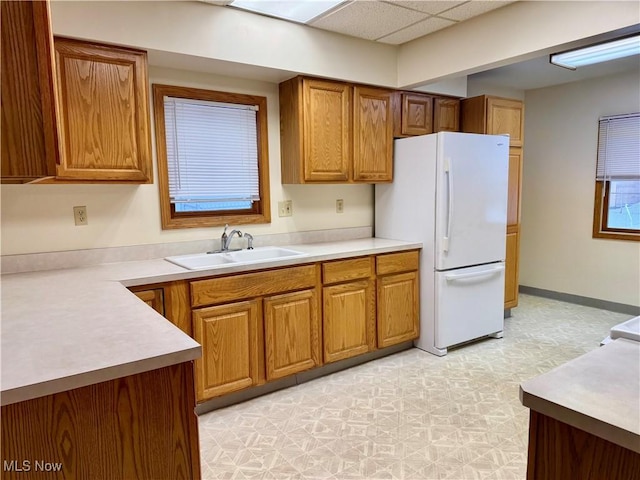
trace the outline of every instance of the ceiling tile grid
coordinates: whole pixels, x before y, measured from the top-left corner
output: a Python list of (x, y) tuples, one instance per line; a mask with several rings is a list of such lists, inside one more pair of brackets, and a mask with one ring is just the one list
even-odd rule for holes
[(401, 44), (422, 36), (426, 35), (455, 24), (457, 22), (437, 17), (430, 17), (430, 18), (381, 38), (377, 39), (379, 42), (397, 45)]
[(310, 22), (311, 26), (344, 34), (369, 40), (376, 40), (428, 18), (428, 14), (401, 7), (391, 3), (377, 1), (362, 0), (351, 2), (340, 8), (333, 10), (326, 15)]
[(351, 36), (397, 45), (404, 43), (504, 6), (518, 0), (437, 0), (433, 1), (409, 0), (351, 0), (343, 5), (311, 21), (310, 26)]

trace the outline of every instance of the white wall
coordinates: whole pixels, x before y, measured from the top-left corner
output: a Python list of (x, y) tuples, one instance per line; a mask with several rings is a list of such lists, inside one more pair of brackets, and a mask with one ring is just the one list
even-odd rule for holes
[[(226, 74), (260, 68), (288, 72), (281, 80), (301, 73), (384, 86), (395, 86), (397, 82), (396, 61), (396, 46), (373, 42), (233, 9), (192, 1), (53, 1), (52, 6), (53, 33), (78, 38), (132, 46), (153, 51), (154, 56), (161, 52), (163, 60), (170, 56), (170, 61), (181, 62), (180, 68), (194, 70), (194, 66), (211, 71), (207, 64)], [(234, 76), (246, 76), (240, 73), (230, 74)]]
[(520, 273), (520, 284), (533, 287), (579, 295), (632, 305), (640, 305), (640, 242), (635, 242), (592, 238), (592, 232), (598, 117), (640, 110), (640, 72), (637, 71), (541, 89), (526, 91), (525, 135)]
[[(3, 185), (1, 190), (2, 208), (2, 225), (1, 234), (3, 255), (158, 243), (216, 238), (220, 235), (222, 228), (161, 230), (155, 151), (155, 138), (152, 138), (155, 183), (151, 185)], [(278, 86), (273, 83), (263, 82), (151, 67), (150, 72), (151, 83), (166, 83), (267, 96), (272, 224), (246, 226), (246, 230), (257, 235), (373, 225), (373, 188), (369, 185), (282, 185), (280, 179), (280, 152)], [(72, 208), (76, 205), (87, 205), (89, 225), (78, 227), (74, 225)], [(293, 199), (293, 217), (278, 218), (277, 202), (284, 199)], [(335, 201), (338, 197), (344, 199), (344, 214), (335, 214)]]

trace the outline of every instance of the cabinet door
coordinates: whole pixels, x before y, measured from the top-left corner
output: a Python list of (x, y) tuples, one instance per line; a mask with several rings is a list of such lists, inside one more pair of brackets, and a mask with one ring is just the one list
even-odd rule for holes
[(67, 179), (133, 181), (140, 183), (152, 183), (152, 176), (149, 122), (147, 60), (144, 51), (94, 44), (56, 37), (55, 42), (59, 104), (60, 108), (61, 163), (58, 168), (57, 177)]
[(265, 347), (266, 380), (273, 380), (303, 371), (320, 365), (318, 302), (318, 296), (315, 290), (306, 290), (301, 292), (289, 293), (264, 298)]
[(134, 292), (136, 296), (146, 303), (151, 307), (162, 315), (164, 315), (164, 297), (162, 288), (155, 289), (143, 290)]
[(507, 233), (506, 238), (505, 280), (505, 300), (504, 309), (517, 307), (518, 303), (518, 293), (519, 263), (518, 255), (519, 249), (519, 232), (518, 231), (511, 233)]
[(460, 132), (460, 101), (456, 99), (440, 98), (434, 98), (434, 111), (433, 132), (448, 131)]
[(258, 330), (260, 322), (260, 308), (257, 300), (247, 301), (193, 310), (194, 339), (202, 345), (202, 358), (195, 360), (196, 374), (196, 387), (198, 402), (249, 387), (257, 383), (259, 373), (258, 360)]
[(366, 280), (338, 285), (323, 287), (323, 340), (324, 362), (327, 363), (359, 355), (375, 349), (375, 292), (373, 281)]
[(519, 225), (520, 221), (520, 206), (522, 174), (522, 149), (512, 147), (509, 151), (508, 195), (507, 216), (507, 226)]
[(510, 147), (522, 147), (523, 143), (523, 137), (524, 107), (522, 101), (495, 97), (487, 97), (487, 134), (510, 134)]
[(433, 133), (433, 97), (427, 95), (402, 93), (402, 106), (401, 133), (404, 135), (421, 135)]
[(354, 112), (353, 133), (354, 137), (353, 154), (354, 168), (353, 177), (354, 181), (367, 183), (392, 181), (393, 170), (392, 166), (393, 152), (393, 127), (392, 104), (394, 92), (382, 89), (356, 86), (354, 90)]
[(417, 338), (419, 334), (419, 305), (418, 276), (416, 271), (402, 274), (392, 275), (378, 278), (377, 297), (377, 315), (378, 347), (381, 348)]
[(53, 81), (52, 38), (49, 16), (49, 3), (42, 1), (2, 1), (1, 6), (1, 94), (2, 100), (1, 145), (1, 173), (3, 182), (26, 182), (42, 176), (54, 176), (58, 157), (57, 132)]
[(350, 128), (351, 120), (351, 87), (347, 84), (309, 79), (303, 79), (304, 116), (303, 129), (304, 145), (303, 149), (304, 163), (304, 180), (311, 182), (347, 182), (350, 176), (351, 154), (351, 132)]

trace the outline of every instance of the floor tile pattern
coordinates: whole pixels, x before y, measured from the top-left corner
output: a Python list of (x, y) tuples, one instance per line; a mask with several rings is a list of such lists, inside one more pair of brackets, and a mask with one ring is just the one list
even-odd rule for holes
[(203, 479), (411, 479), (420, 480), (443, 479), (525, 479), (529, 411), (520, 404), (517, 390), (521, 382), (545, 372), (597, 347), (612, 326), (625, 320), (630, 316), (521, 294), (519, 307), (513, 310), (513, 317), (505, 320), (505, 338), (483, 340), (450, 350), (447, 356), (440, 358), (417, 349), (412, 349), (294, 387), (199, 416)]

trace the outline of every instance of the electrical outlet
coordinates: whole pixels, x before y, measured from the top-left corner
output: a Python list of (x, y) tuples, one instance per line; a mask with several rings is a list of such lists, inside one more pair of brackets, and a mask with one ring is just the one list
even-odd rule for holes
[(77, 226), (88, 225), (88, 220), (87, 207), (85, 206), (73, 206), (75, 225)]
[(336, 202), (336, 213), (343, 213), (344, 211), (344, 200), (342, 199), (337, 199)]
[(279, 217), (287, 217), (292, 216), (292, 200), (284, 200), (286, 201), (282, 201), (278, 202), (279, 212)]

